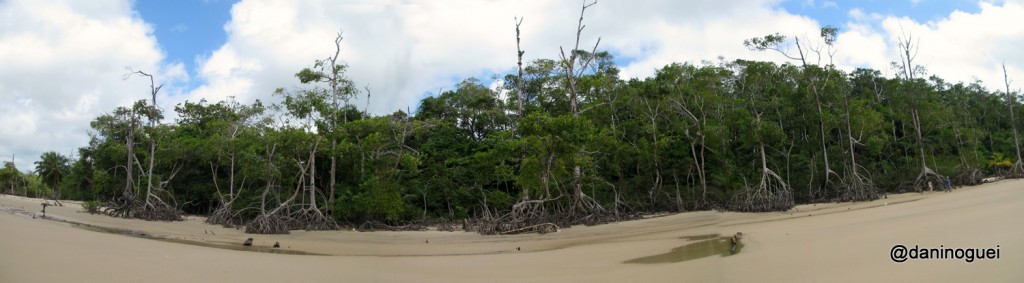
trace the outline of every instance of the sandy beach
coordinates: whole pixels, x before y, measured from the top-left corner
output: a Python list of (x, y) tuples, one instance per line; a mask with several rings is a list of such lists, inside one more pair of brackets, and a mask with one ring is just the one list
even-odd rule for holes
[[(543, 235), (482, 236), (474, 233), (429, 231), (415, 232), (295, 231), (287, 235), (249, 235), (234, 229), (204, 224), (202, 218), (191, 216), (183, 222), (150, 222), (86, 214), (75, 202), (47, 209), (47, 215), (60, 221), (33, 218), (41, 209), (40, 200), (4, 195), (0, 199), (0, 282), (595, 282), (976, 282), (1024, 282), (1024, 229), (1019, 225), (1024, 211), (1024, 180), (1009, 180), (952, 191), (901, 194), (870, 202), (802, 205), (783, 213), (755, 213), (691, 212), (591, 227), (578, 226)], [(890, 253), (896, 244), (910, 248), (996, 249), (999, 258), (908, 259), (901, 263), (892, 261)], [(730, 256), (722, 238), (743, 231), (741, 251)], [(239, 244), (251, 236), (256, 247), (244, 248)], [(113, 233), (109, 231), (130, 231), (143, 237)], [(279, 250), (268, 248), (275, 242), (282, 244)]]

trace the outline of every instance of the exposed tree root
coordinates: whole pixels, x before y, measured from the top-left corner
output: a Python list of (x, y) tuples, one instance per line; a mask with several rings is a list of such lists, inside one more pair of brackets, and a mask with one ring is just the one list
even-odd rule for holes
[[(917, 191), (921, 192), (925, 190), (931, 190), (940, 189), (945, 185), (943, 178), (931, 169), (925, 166), (922, 169), (922, 171), (915, 180), (914, 187)], [(930, 188), (929, 183), (931, 186)]]
[(874, 184), (872, 180), (869, 176), (862, 175), (855, 170), (850, 170), (847, 176), (840, 181), (839, 188), (840, 190), (838, 195), (835, 199), (835, 201), (843, 202), (860, 201), (871, 201), (879, 198), (878, 189)]
[(290, 234), (287, 224), (288, 221), (281, 216), (273, 214), (261, 214), (253, 220), (246, 224), (245, 233), (258, 234)]
[(165, 205), (147, 205), (140, 201), (127, 201), (120, 204), (111, 203), (104, 212), (108, 215), (116, 217), (129, 218), (133, 218), (152, 221), (179, 221), (183, 220), (182, 211), (176, 208)]
[(443, 221), (436, 224), (436, 228), (438, 231), (453, 232), (457, 230), (458, 230), (458, 226), (455, 222), (451, 222), (446, 220), (447, 221)]
[(980, 170), (971, 168), (962, 168), (958, 167), (955, 175), (952, 179), (955, 185), (960, 186), (966, 185), (970, 186), (977, 185), (982, 183), (984, 178), (984, 174)]
[(339, 230), (339, 225), (331, 218), (317, 209), (306, 208), (293, 213), (286, 225), (291, 229), (296, 230), (308, 230), (306, 231), (315, 230)]
[(1005, 177), (1008, 178), (1024, 178), (1024, 163), (1022, 163), (1022, 161), (1018, 159), (1014, 164), (1007, 172)]
[(427, 231), (428, 227), (422, 223), (409, 223), (402, 225), (390, 225), (382, 222), (370, 220), (365, 222), (358, 227), (358, 231), (364, 231), (369, 232), (381, 230), (386, 231)]
[(222, 203), (216, 210), (209, 215), (205, 221), (207, 224), (221, 225), (228, 228), (233, 227), (239, 226), (245, 224), (245, 220), (239, 215), (241, 211), (232, 211), (230, 203)]
[(594, 199), (585, 194), (580, 193), (578, 198), (575, 199), (575, 203), (572, 207), (569, 214), (573, 216), (588, 217), (598, 215), (607, 215), (608, 211), (603, 207)]
[(148, 203), (141, 199), (128, 194), (128, 197), (119, 202), (112, 200), (104, 210), (104, 214), (115, 217), (128, 218), (133, 218), (151, 221), (181, 221), (183, 212), (177, 208), (167, 204), (157, 197), (151, 196), (151, 202)]
[(754, 186), (749, 187), (742, 193), (735, 196), (730, 206), (732, 210), (747, 212), (759, 212), (782, 211), (790, 209), (794, 206), (794, 200), (791, 189), (783, 180), (783, 179), (771, 170), (766, 168), (762, 168), (762, 176), (759, 182)]
[(581, 194), (581, 198), (575, 205), (567, 202), (560, 197), (537, 200), (524, 199), (513, 205), (511, 211), (499, 217), (489, 218), (481, 218), (464, 221), (463, 230), (488, 235), (533, 233), (541, 234), (555, 232), (562, 228), (567, 228), (573, 225), (598, 225), (622, 220), (640, 218), (639, 214), (616, 214), (607, 210), (585, 194)]

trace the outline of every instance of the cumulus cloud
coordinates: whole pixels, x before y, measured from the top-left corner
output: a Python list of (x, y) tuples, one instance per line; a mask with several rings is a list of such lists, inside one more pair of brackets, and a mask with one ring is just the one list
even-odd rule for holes
[(983, 80), (991, 89), (999, 89), (1002, 84), (1000, 66), (1004, 61), (1011, 71), (1024, 70), (1024, 55), (1020, 51), (1020, 46), (1024, 46), (1024, 7), (1024, 2), (1007, 1), (1001, 6), (985, 2), (980, 3), (980, 12), (975, 14), (957, 11), (940, 20), (926, 23), (919, 23), (900, 18), (889, 17), (882, 23), (889, 36), (890, 42), (899, 35), (901, 22), (903, 31), (912, 32), (920, 41), (919, 62), (931, 72), (949, 80), (973, 81), (975, 79)]
[(141, 80), (123, 80), (126, 66), (164, 74), (182, 79), (186, 76), (181, 65), (161, 66), (163, 56), (151, 34), (151, 28), (134, 15), (127, 1), (51, 1), (9, 0), (0, 3), (0, 63), (0, 126), (0, 152), (8, 161), (11, 154), (16, 154), (16, 163), (20, 170), (32, 169), (32, 163), (45, 151), (54, 150), (67, 155), (88, 142), (89, 121), (118, 105), (127, 105), (148, 95), (148, 83)]
[[(341, 58), (351, 66), (349, 75), (359, 86), (366, 85), (374, 92), (369, 110), (378, 114), (415, 106), (425, 93), (450, 88), (463, 78), (510, 71), (516, 66), (514, 17), (523, 17), (522, 44), (526, 61), (541, 58), (557, 59), (560, 47), (572, 49), (580, 8), (579, 3), (505, 0), (493, 1), (317, 1), (243, 0), (233, 7), (231, 21), (225, 26), (229, 41), (202, 62), (199, 75), (209, 82), (190, 94), (190, 100), (205, 98), (215, 100), (232, 95), (246, 102), (256, 98), (275, 100), (269, 96), (278, 87), (301, 87), (293, 73), (334, 52), (333, 39), (339, 29), (344, 30)], [(629, 60), (629, 64), (621, 67), (625, 76), (644, 77), (670, 62), (698, 62), (722, 56), (778, 60), (778, 57), (751, 52), (742, 46), (743, 39), (779, 31), (790, 31), (800, 34), (817, 31), (817, 23), (809, 18), (790, 14), (776, 7), (777, 1), (755, 0), (729, 1), (617, 1), (602, 1), (587, 11), (580, 49), (590, 49), (600, 36), (600, 48)]]
[[(594, 27), (589, 32), (603, 36), (603, 48), (633, 60), (621, 68), (624, 76), (641, 78), (652, 75), (655, 70), (673, 62), (699, 63), (706, 60), (716, 60), (720, 55), (728, 60), (737, 58), (766, 60), (782, 62), (785, 58), (773, 53), (749, 51), (743, 44), (743, 40), (778, 32), (783, 34), (802, 37), (817, 34), (820, 24), (808, 17), (791, 14), (777, 7), (778, 1), (745, 0), (741, 1), (645, 1), (641, 3), (627, 1), (601, 2), (605, 7), (596, 8), (591, 18), (594, 22), (587, 25)], [(623, 18), (631, 19), (624, 23)]]
[(1002, 71), (1000, 65), (1005, 62), (1012, 77), (1024, 69), (1024, 55), (1018, 49), (1024, 42), (1024, 14), (1024, 1), (1003, 1), (1000, 6), (991, 2), (983, 1), (978, 3), (980, 10), (976, 13), (954, 11), (945, 17), (927, 22), (918, 22), (906, 17), (891, 15), (869, 14), (857, 9), (849, 11), (851, 20), (839, 36), (837, 43), (841, 51), (837, 54), (848, 67), (868, 67), (892, 73), (888, 63), (899, 60), (898, 43), (902, 36), (911, 36), (918, 49), (915, 63), (925, 67), (929, 75), (936, 75), (950, 82), (973, 82), (980, 79), (990, 90), (1003, 90)]
[(348, 75), (361, 87), (368, 86), (373, 92), (370, 110), (377, 113), (386, 113), (409, 106), (414, 107), (424, 92), (452, 86), (455, 80), (489, 71), (503, 71), (514, 64), (512, 28), (514, 2), (449, 1), (405, 2), (358, 1), (352, 2), (324, 1), (244, 1), (237, 3), (232, 9), (232, 20), (224, 26), (228, 34), (228, 42), (201, 63), (199, 75), (209, 82), (190, 94), (191, 99), (207, 98), (216, 100), (232, 95), (243, 101), (257, 99), (276, 100), (269, 95), (278, 87), (292, 88), (301, 87), (294, 75), (297, 71), (333, 54), (336, 33), (343, 30), (341, 60), (350, 65)]

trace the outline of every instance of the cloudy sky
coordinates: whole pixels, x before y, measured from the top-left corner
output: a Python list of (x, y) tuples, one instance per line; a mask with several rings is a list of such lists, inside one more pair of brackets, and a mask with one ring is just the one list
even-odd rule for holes
[[(472, 76), (489, 83), (494, 76), (510, 72), (515, 66), (514, 17), (523, 17), (522, 42), (526, 60), (557, 57), (559, 46), (571, 47), (581, 1), (513, 0), (352, 0), (346, 1), (324, 0), (193, 0), (171, 1), (141, 0), (0, 0), (0, 161), (14, 157), (19, 170), (29, 170), (42, 152), (53, 150), (68, 155), (87, 143), (90, 120), (115, 108), (149, 96), (148, 80), (124, 77), (127, 67), (154, 73), (164, 86), (157, 101), (168, 112), (178, 103), (203, 99), (218, 101), (232, 96), (246, 103), (256, 99), (273, 101), (273, 89), (301, 87), (292, 74), (333, 53), (333, 40), (338, 31), (344, 32), (341, 57), (350, 67), (350, 78), (373, 91), (369, 111), (381, 114), (416, 106), (420, 99)], [(858, 1), (784, 0), (601, 0), (586, 13), (582, 45), (590, 47), (601, 36), (599, 49), (612, 52), (625, 77), (645, 77), (670, 62), (718, 61), (717, 57), (785, 61), (779, 54), (750, 52), (741, 44), (744, 39), (776, 32), (813, 39), (821, 25), (840, 27), (835, 63), (843, 68), (871, 67), (892, 75), (888, 63), (897, 59), (895, 39), (903, 33), (913, 34), (921, 47), (917, 62), (949, 81), (982, 81), (991, 89), (1002, 88), (1001, 63), (1006, 62), (1011, 76), (1020, 78), (1013, 88), (1024, 86), (1024, 0), (862, 0)]]

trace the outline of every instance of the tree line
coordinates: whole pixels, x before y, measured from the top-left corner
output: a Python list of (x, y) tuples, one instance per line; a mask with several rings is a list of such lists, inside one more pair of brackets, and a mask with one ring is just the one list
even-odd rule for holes
[[(750, 212), (787, 210), (800, 203), (873, 200), (886, 193), (928, 190), (948, 176), (957, 185), (974, 185), (987, 176), (1022, 177), (1023, 173), (1015, 113), (1020, 104), (1007, 76), (1005, 89), (992, 91), (977, 83), (951, 83), (926, 73), (912, 61), (916, 47), (901, 39), (904, 57), (892, 66), (901, 74), (890, 78), (873, 69), (841, 70), (821, 59), (831, 56), (836, 28), (826, 27), (817, 46), (776, 34), (747, 41), (748, 48), (779, 51), (799, 64), (742, 60), (668, 65), (644, 79), (623, 79), (609, 52), (574, 48), (557, 59), (538, 59), (524, 64), (518, 45), (519, 68), (501, 79), (504, 85), (495, 90), (470, 77), (449, 90), (420, 100), (419, 107), (377, 116), (350, 103), (357, 96), (370, 98), (370, 88), (359, 89), (345, 74), (348, 69), (336, 53), (295, 74), (303, 88), (276, 90), (280, 103), (199, 100), (176, 105), (174, 123), (160, 123), (164, 110), (154, 106), (159, 86), (151, 87), (152, 99), (120, 107), (91, 121), (90, 143), (78, 149), (75, 159), (47, 151), (36, 164), (35, 173), (21, 173), (8, 161), (0, 172), (0, 185), (6, 193), (104, 201), (109, 215), (157, 220), (177, 220), (182, 213), (207, 215), (209, 223), (244, 227), (249, 233), (286, 233), (290, 229), (329, 230), (343, 226), (376, 229), (412, 227), (413, 223), (462, 221), (462, 228), (488, 234), (539, 231), (579, 224), (594, 224), (631, 218), (647, 213), (717, 209)], [(795, 46), (798, 55), (789, 54), (785, 46)], [(334, 43), (340, 49), (342, 38), (340, 32)]]

